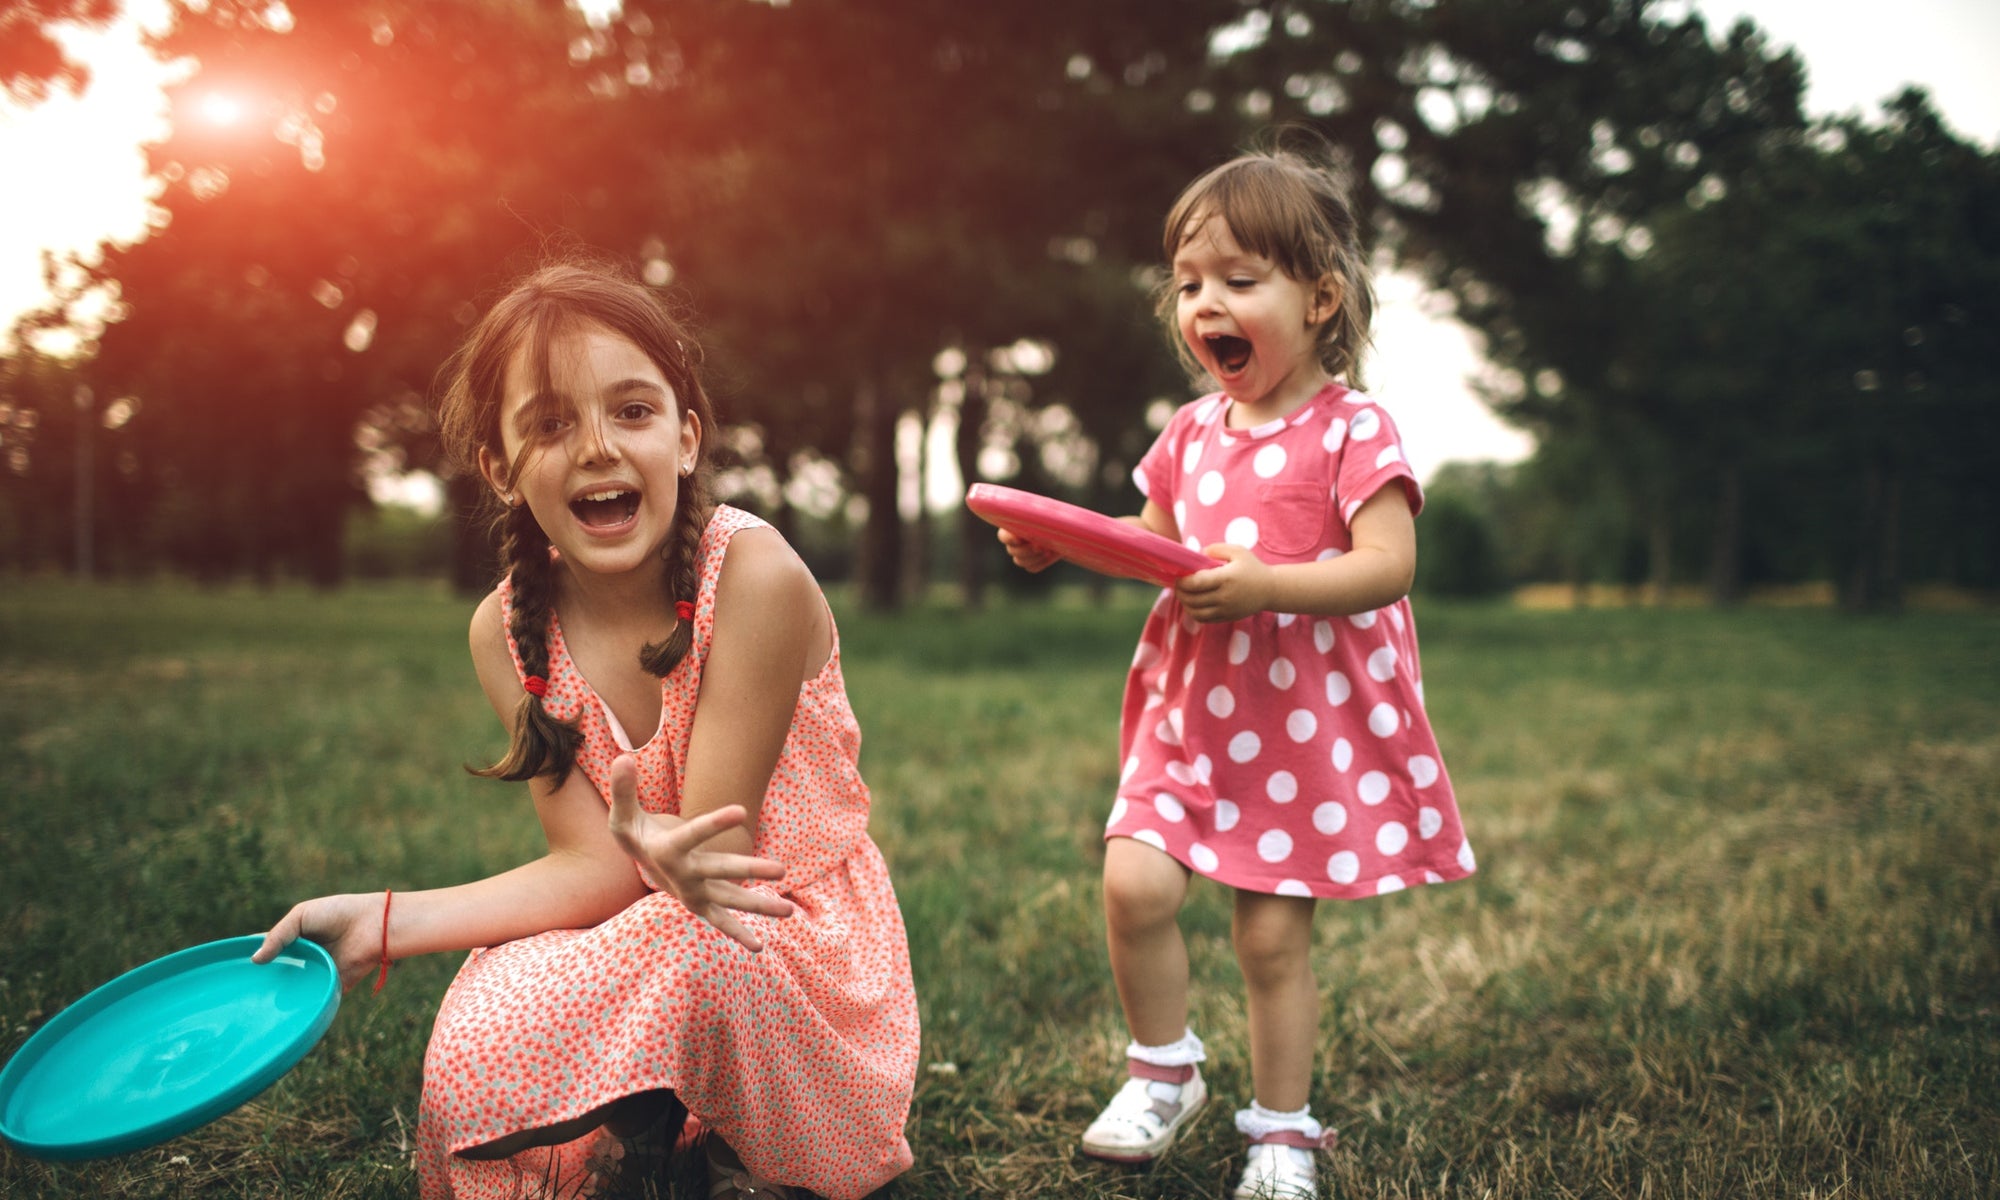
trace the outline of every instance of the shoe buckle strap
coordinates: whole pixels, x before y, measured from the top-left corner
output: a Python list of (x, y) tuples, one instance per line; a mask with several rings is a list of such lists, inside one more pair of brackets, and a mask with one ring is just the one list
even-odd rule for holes
[(1317, 1139), (1301, 1130), (1284, 1129), (1271, 1131), (1250, 1138), (1250, 1144), (1275, 1144), (1310, 1151), (1331, 1151), (1338, 1142), (1338, 1132), (1327, 1128)]
[(1128, 1073), (1131, 1077), (1160, 1082), (1183, 1085), (1192, 1080), (1197, 1072), (1194, 1063), (1177, 1066), (1162, 1066), (1134, 1058), (1127, 1058)]

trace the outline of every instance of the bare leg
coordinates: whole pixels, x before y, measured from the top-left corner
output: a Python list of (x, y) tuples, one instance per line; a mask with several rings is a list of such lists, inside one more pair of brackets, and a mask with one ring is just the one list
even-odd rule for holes
[(1254, 1098), (1267, 1108), (1289, 1112), (1308, 1106), (1318, 1019), (1318, 992), (1309, 966), (1314, 899), (1237, 891), (1233, 921), (1233, 940), (1247, 988)]
[(461, 1157), (476, 1160), (502, 1159), (536, 1147), (560, 1145), (586, 1135), (601, 1127), (608, 1127), (615, 1136), (632, 1137), (648, 1129), (666, 1110), (674, 1095), (668, 1090), (655, 1090), (626, 1096), (571, 1120), (539, 1128), (520, 1131), (458, 1152)]
[(1103, 883), (1109, 953), (1114, 978), (1133, 1039), (1143, 1045), (1165, 1045), (1179, 1040), (1187, 1030), (1189, 957), (1176, 917), (1187, 893), (1189, 870), (1176, 860), (1146, 844), (1119, 836), (1108, 841)]

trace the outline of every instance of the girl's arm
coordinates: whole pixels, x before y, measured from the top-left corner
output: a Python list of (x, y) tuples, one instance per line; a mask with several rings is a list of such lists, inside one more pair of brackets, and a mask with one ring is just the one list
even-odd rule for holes
[(1414, 578), (1416, 555), (1414, 520), (1404, 487), (1384, 486), (1363, 504), (1350, 523), (1352, 547), (1347, 553), (1322, 562), (1272, 565), (1261, 562), (1251, 551), (1229, 544), (1210, 545), (1203, 552), (1223, 562), (1218, 566), (1183, 578), (1175, 592), (1187, 613), (1202, 622), (1232, 621), (1262, 611), (1315, 615), (1345, 615), (1368, 611), (1393, 603), (1407, 594)]
[(641, 812), (614, 775), (613, 835), (653, 882), (678, 896), (686, 906), (753, 950), (761, 948), (756, 935), (733, 916), (732, 909), (782, 917), (793, 911), (789, 902), (738, 886), (736, 878), (781, 878), (782, 865), (750, 856), (764, 796), (798, 706), (801, 685), (819, 674), (833, 651), (833, 633), (825, 602), (807, 567), (775, 530), (747, 529), (734, 536), (717, 585), (712, 643), (704, 664), (691, 732), (678, 819)]

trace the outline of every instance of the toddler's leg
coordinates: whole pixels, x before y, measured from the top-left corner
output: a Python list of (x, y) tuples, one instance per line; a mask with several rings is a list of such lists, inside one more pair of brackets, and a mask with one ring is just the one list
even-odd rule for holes
[(1176, 918), (1188, 888), (1188, 870), (1163, 852), (1131, 839), (1115, 838), (1108, 843), (1104, 877), (1107, 935), (1114, 976), (1133, 1039), (1127, 1051), (1128, 1080), (1082, 1136), (1082, 1147), (1088, 1155), (1131, 1164), (1150, 1161), (1170, 1147), (1180, 1131), (1205, 1105), (1206, 1090), (1197, 1065), (1205, 1057), (1200, 1041), (1186, 1028), (1189, 963)]
[(1141, 1044), (1164, 1045), (1181, 1037), (1188, 1025), (1188, 957), (1176, 916), (1188, 892), (1189, 870), (1165, 853), (1130, 838), (1116, 837), (1108, 840), (1103, 882), (1108, 944), (1114, 978), (1133, 1039)]
[(1251, 1139), (1244, 1175), (1233, 1195), (1239, 1200), (1307, 1200), (1317, 1195), (1314, 1151), (1332, 1142), (1307, 1109), (1317, 1031), (1318, 993), (1309, 965), (1314, 899), (1237, 892), (1233, 926), (1235, 948), (1247, 986), (1254, 1098), (1252, 1105), (1237, 1114), (1237, 1127)]

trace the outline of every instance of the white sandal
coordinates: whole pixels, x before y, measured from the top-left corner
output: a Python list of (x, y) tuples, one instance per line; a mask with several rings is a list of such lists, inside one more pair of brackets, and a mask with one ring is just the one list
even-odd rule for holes
[(1333, 1149), (1338, 1134), (1330, 1129), (1315, 1137), (1305, 1131), (1287, 1129), (1262, 1133), (1251, 1138), (1242, 1179), (1232, 1193), (1233, 1200), (1316, 1200), (1319, 1196), (1315, 1152)]
[(1133, 1058), (1127, 1060), (1129, 1079), (1082, 1135), (1082, 1149), (1086, 1155), (1109, 1161), (1132, 1164), (1150, 1162), (1171, 1147), (1178, 1134), (1203, 1108), (1208, 1097), (1200, 1072), (1194, 1064), (1172, 1067), (1161, 1067)]

